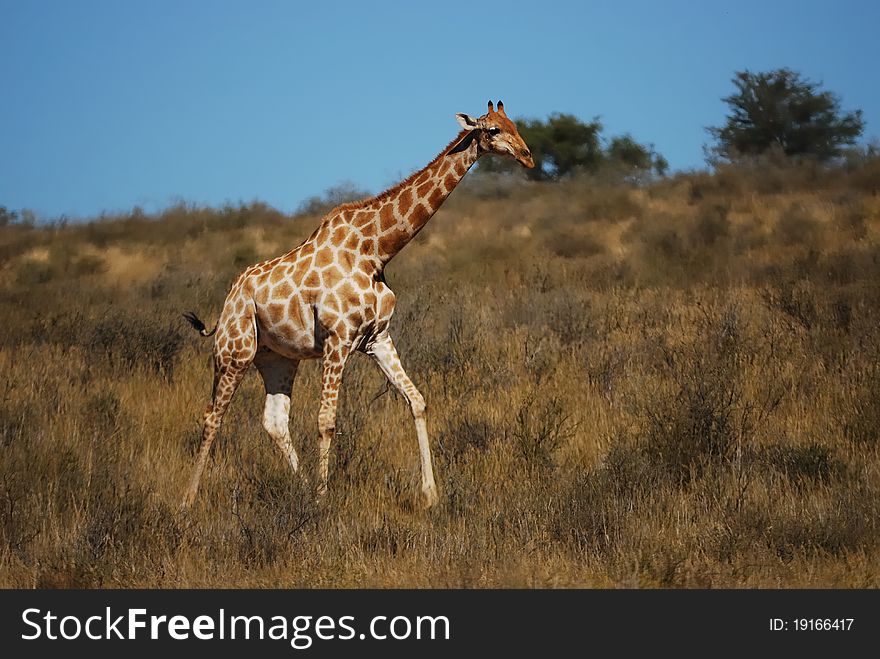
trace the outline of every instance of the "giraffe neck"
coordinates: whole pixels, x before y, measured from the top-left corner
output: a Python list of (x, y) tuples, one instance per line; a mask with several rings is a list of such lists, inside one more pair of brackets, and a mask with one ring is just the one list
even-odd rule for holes
[(383, 267), (420, 231), (439, 208), (481, 154), (479, 150), (478, 138), (463, 142), (468, 136), (468, 131), (462, 131), (456, 139), (436, 158), (424, 168), (409, 177), (405, 181), (374, 199), (366, 202), (366, 206), (354, 212), (353, 223), (364, 236), (375, 236), (375, 257), (379, 268)]

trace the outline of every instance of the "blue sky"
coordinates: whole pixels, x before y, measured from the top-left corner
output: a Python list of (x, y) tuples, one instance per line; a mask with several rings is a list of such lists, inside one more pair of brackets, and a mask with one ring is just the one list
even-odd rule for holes
[(288, 212), (304, 199), (346, 179), (376, 192), (429, 161), (457, 132), (454, 112), (483, 113), (487, 100), (501, 98), (512, 116), (543, 117), (555, 111), (602, 119), (608, 136), (626, 132), (655, 146), (677, 170), (703, 166), (704, 127), (721, 123), (734, 71), (792, 67), (841, 96), (843, 109), (863, 109), (869, 138), (880, 136), (880, 89), (875, 68), (880, 60), (880, 2), (859, 2), (698, 2), (617, 0), (605, 2), (306, 2), (158, 0), (94, 1), (0, 0), (0, 206), (34, 209), (41, 218), (92, 216), (102, 211), (124, 211), (138, 205), (151, 212), (179, 200), (211, 205), (259, 199)]

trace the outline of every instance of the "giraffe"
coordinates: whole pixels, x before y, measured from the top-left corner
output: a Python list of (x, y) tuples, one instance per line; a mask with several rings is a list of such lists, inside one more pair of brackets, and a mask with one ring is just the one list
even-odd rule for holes
[(336, 207), (324, 216), (317, 229), (295, 249), (281, 256), (248, 267), (231, 286), (215, 328), (209, 332), (194, 313), (184, 315), (202, 336), (214, 336), (213, 352), (214, 373), (212, 399), (203, 416), (202, 439), (182, 506), (186, 510), (194, 501), (209, 452), (234, 393), (252, 363), (258, 370), (266, 391), (262, 423), (295, 474), (300, 464), (288, 428), (292, 385), (300, 360), (318, 358), (322, 360), (321, 398), (318, 416), (317, 497), (327, 492), (329, 449), (334, 434), (338, 394), (346, 362), (355, 350), (371, 356), (387, 379), (408, 402), (414, 421), (419, 448), (423, 502), (428, 508), (438, 501), (426, 423), (426, 402), (403, 368), (388, 329), (395, 306), (395, 296), (384, 279), (384, 267), (422, 229), (474, 163), (485, 153), (511, 156), (526, 168), (535, 167), (530, 151), (499, 101), (497, 111), (489, 100), (487, 113), (477, 118), (461, 113), (455, 115), (462, 130), (428, 165), (378, 196)]

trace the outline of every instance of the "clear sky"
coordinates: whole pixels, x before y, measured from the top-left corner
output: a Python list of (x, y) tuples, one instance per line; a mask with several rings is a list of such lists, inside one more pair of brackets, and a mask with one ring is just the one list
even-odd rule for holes
[(461, 2), (138, 0), (0, 0), (0, 206), (34, 209), (41, 218), (93, 216), (101, 211), (125, 211), (137, 204), (152, 212), (178, 200), (210, 205), (259, 199), (288, 212), (304, 199), (346, 179), (375, 192), (428, 162), (457, 133), (454, 112), (483, 113), (488, 99), (501, 99), (512, 116), (543, 117), (555, 111), (602, 119), (608, 136), (625, 132), (654, 145), (676, 170), (701, 167), (704, 126), (721, 124), (734, 70), (791, 67), (842, 96), (843, 110), (862, 108), (867, 123), (866, 138), (880, 136), (880, 86), (878, 82), (880, 2), (755, 0), (717, 2), (626, 0), (587, 2), (484, 0)]

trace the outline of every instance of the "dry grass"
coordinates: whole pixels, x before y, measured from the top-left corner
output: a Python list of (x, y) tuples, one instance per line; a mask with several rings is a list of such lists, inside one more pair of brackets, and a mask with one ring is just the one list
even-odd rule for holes
[[(312, 232), (316, 216), (285, 217), (260, 205), (211, 210), (178, 206), (158, 218), (120, 217), (56, 229), (0, 228), (0, 371), (0, 585), (8, 587), (187, 586), (412, 586), (417, 587), (556, 586), (877, 586), (880, 567), (877, 520), (880, 497), (880, 200), (876, 195), (876, 161), (848, 171), (821, 172), (808, 167), (680, 176), (641, 190), (582, 181), (515, 186), (473, 177), (386, 273), (400, 300), (392, 329), (408, 371), (427, 398), (442, 504), (430, 513), (419, 510), (416, 438), (406, 407), (366, 358), (354, 358), (346, 373), (326, 504), (317, 508), (260, 426), (262, 391), (253, 374), (242, 386), (218, 440), (196, 506), (187, 518), (175, 512), (199, 441), (198, 421), (210, 390), (209, 346), (185, 328), (179, 312), (193, 308), (214, 319), (231, 280), (245, 264), (284, 251)], [(318, 395), (317, 363), (301, 367), (290, 428), (309, 470), (313, 465)]]

